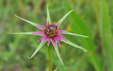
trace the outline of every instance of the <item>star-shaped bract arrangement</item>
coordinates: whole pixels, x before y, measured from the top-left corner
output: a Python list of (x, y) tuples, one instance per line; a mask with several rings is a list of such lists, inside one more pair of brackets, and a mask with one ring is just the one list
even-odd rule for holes
[(47, 45), (49, 46), (50, 42), (52, 42), (57, 55), (62, 64), (63, 65), (64, 65), (62, 60), (60, 56), (57, 44), (57, 42), (60, 48), (60, 44), (59, 41), (61, 41), (70, 45), (77, 48), (81, 49), (85, 52), (86, 52), (88, 51), (84, 48), (80, 46), (79, 46), (76, 44), (66, 39), (62, 34), (74, 35), (88, 38), (88, 36), (81, 35), (77, 34), (71, 33), (65, 30), (59, 29), (60, 26), (63, 21), (73, 10), (70, 11), (66, 14), (56, 23), (52, 23), (50, 18), (48, 6), (47, 7), (47, 16), (46, 25), (41, 26), (41, 25), (34, 23), (30, 21), (24, 19), (16, 15), (15, 16), (25, 21), (34, 26), (35, 26), (41, 30), (37, 30), (36, 32), (29, 32), (17, 33), (13, 33), (7, 32), (10, 34), (20, 34), (33, 35), (37, 35), (41, 36), (38, 40), (38, 41), (42, 41), (41, 42), (35, 51), (30, 58), (28, 55), (28, 58), (31, 59), (39, 50), (45, 43), (47, 41), (48, 41)]

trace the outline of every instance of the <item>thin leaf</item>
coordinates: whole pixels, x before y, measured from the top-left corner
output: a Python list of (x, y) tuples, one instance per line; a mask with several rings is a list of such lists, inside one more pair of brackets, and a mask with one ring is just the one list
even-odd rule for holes
[[(58, 57), (62, 65), (64, 66), (64, 65), (59, 52), (58, 47), (54, 47), (55, 50)], [(54, 46), (54, 44), (52, 45)]]
[[(110, 36), (112, 35), (111, 32), (112, 34), (111, 29), (111, 24), (110, 20), (109, 9), (106, 1), (105, 0), (101, 0), (101, 2), (98, 0), (92, 0), (94, 1), (94, 5), (96, 13), (98, 25), (99, 25), (100, 35), (102, 39), (101, 41), (103, 41), (103, 51), (105, 52), (108, 62), (107, 63), (108, 67), (108, 71), (113, 71), (113, 64), (112, 62), (113, 58), (113, 54), (112, 56), (113, 52), (112, 46), (113, 48), (112, 44), (112, 40), (113, 38)], [(103, 63), (105, 62), (102, 63), (103, 71), (105, 71), (105, 68), (104, 68), (106, 64)]]
[(28, 55), (27, 56), (30, 60), (40, 49), (44, 44), (42, 44), (43, 40), (41, 42), (35, 51), (30, 58)]
[[(89, 33), (91, 32), (87, 26), (85, 25), (84, 21), (76, 12), (72, 12), (69, 17), (71, 23), (73, 23), (71, 29), (72, 27), (72, 31), (75, 33), (83, 34), (88, 36), (91, 38), (87, 39), (78, 37), (78, 39), (82, 46), (84, 46), (89, 52), (88, 53), (88, 57), (90, 58), (89, 62), (90, 61), (94, 67), (96, 71), (102, 71), (100, 65), (98, 57), (99, 57), (97, 53), (96, 55), (97, 48), (94, 43), (94, 39), (93, 41), (91, 34)], [(71, 7), (67, 5), (65, 5), (67, 10), (70, 11), (71, 9)], [(93, 54), (94, 55), (91, 55), (91, 51)]]
[(113, 71), (113, 64), (112, 62), (113, 58), (113, 54), (112, 56), (113, 52), (113, 47), (112, 49), (113, 45), (111, 44), (113, 44), (112, 40), (113, 40), (112, 34), (111, 27), (112, 26), (110, 21), (111, 21), (109, 13), (109, 6), (107, 4), (106, 0), (100, 0), (102, 1), (100, 7), (100, 26), (101, 24), (100, 28), (102, 36), (103, 46), (103, 51), (105, 52), (108, 62), (107, 60), (108, 67), (108, 71)]
[(64, 42), (70, 45), (80, 49), (84, 51), (85, 52), (87, 52), (87, 50), (81, 46), (78, 45), (68, 40), (67, 41), (61, 40)]
[(94, 5), (96, 14), (97, 20), (99, 27), (99, 29), (101, 25), (100, 24), (100, 1), (98, 0), (92, 0), (94, 1)]
[(77, 34), (71, 33), (67, 32), (69, 33), (63, 33), (61, 34), (66, 34), (78, 36), (83, 37), (90, 38), (87, 36)]
[(51, 22), (51, 18), (50, 17), (48, 5), (47, 6), (47, 19), (49, 22), (50, 24)]
[[(32, 25), (38, 28), (36, 25), (36, 23), (34, 23), (25, 19), (22, 18), (16, 15), (15, 14), (16, 17), (26, 22), (27, 22)], [(39, 27), (39, 29), (40, 29), (40, 28)]]
[[(63, 16), (57, 23), (58, 25), (58, 23), (62, 23), (64, 20), (73, 10), (70, 11)], [(59, 24), (59, 26), (60, 26), (60, 25)]]

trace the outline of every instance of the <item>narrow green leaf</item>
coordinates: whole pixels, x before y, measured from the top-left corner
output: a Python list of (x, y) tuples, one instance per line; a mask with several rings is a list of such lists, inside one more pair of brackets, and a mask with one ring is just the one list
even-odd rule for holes
[(76, 6), (75, 5), (75, 10), (78, 14), (80, 8), (82, 4), (82, 0), (78, 0)]
[(48, 5), (47, 6), (47, 19), (49, 22), (50, 24), (51, 22), (51, 18), (50, 17)]
[[(102, 71), (100, 65), (100, 63), (98, 62), (100, 62), (98, 58), (99, 58), (98, 54), (96, 54), (97, 52), (97, 48), (94, 43), (94, 39), (93, 41), (91, 34), (89, 33), (91, 32), (87, 26), (85, 24), (83, 19), (75, 12), (75, 11), (71, 13), (69, 17), (71, 24), (72, 22), (72, 27), (71, 27), (73, 32), (76, 33), (77, 33), (89, 36), (90, 38), (89, 39), (83, 38), (78, 37), (78, 39), (82, 46), (86, 48), (88, 51), (88, 56), (90, 60), (88, 61), (91, 62), (94, 67), (96, 71)], [(70, 11), (71, 9), (71, 7), (67, 5), (65, 5), (67, 10)], [(91, 54), (92, 53), (94, 54)]]
[(43, 40), (41, 42), (35, 51), (30, 58), (28, 55), (27, 56), (30, 60), (40, 49), (44, 44), (42, 44)]
[(93, 0), (94, 2), (95, 11), (96, 13), (97, 21), (99, 25), (100, 28), (100, 1), (98, 0)]
[[(62, 65), (64, 66), (64, 65), (59, 52), (58, 47), (54, 47), (55, 50), (58, 57)], [(54, 46), (54, 44), (52, 45)]]
[(70, 45), (80, 49), (84, 51), (85, 52), (87, 52), (87, 50), (81, 46), (78, 45), (68, 40), (67, 41), (61, 40), (64, 42)]
[[(96, 13), (98, 25), (99, 25), (100, 35), (102, 39), (103, 43), (103, 50), (107, 56), (104, 57), (107, 57), (108, 60), (107, 64), (108, 62), (107, 66), (108, 64), (108, 71), (113, 71), (113, 65), (112, 61), (113, 59), (113, 54), (112, 56), (113, 52), (113, 50), (112, 46), (113, 48), (112, 44), (112, 40), (113, 38), (111, 37), (112, 33), (111, 35), (112, 31), (111, 33), (111, 26), (110, 22), (111, 24), (110, 20), (109, 9), (106, 1), (104, 0), (98, 1), (100, 0), (94, 0), (94, 5)], [(105, 68), (102, 69), (105, 70)]]
[(88, 38), (90, 37), (82, 35), (71, 33), (67, 32), (69, 33), (63, 33), (61, 34), (66, 34), (78, 36)]
[[(24, 19), (16, 15), (15, 14), (16, 17), (26, 22), (27, 22), (32, 25), (38, 28), (36, 25), (37, 24), (30, 21)], [(40, 28), (39, 27), (39, 29), (40, 29)]]
[(113, 47), (112, 49), (113, 45), (111, 44), (113, 44), (112, 40), (113, 40), (111, 29), (111, 25), (112, 26), (110, 21), (112, 21), (110, 19), (109, 10), (106, 0), (100, 0), (102, 1), (100, 7), (101, 5), (100, 9), (101, 7), (100, 12), (100, 26), (101, 24), (100, 28), (102, 37), (103, 45), (103, 50), (104, 48), (103, 52), (104, 50), (108, 61), (107, 63), (108, 65), (108, 71), (113, 71), (113, 63), (112, 62), (113, 58), (113, 54), (112, 56), (113, 52)]
[(57, 23), (58, 25), (58, 23), (62, 23), (64, 20), (73, 10), (70, 11), (63, 16)]

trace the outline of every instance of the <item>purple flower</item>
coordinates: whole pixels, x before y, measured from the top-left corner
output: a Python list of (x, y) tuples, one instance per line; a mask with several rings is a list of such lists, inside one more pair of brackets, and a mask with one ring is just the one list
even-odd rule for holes
[(52, 42), (57, 55), (62, 64), (63, 64), (63, 62), (60, 56), (57, 44), (58, 44), (60, 48), (60, 41), (61, 41), (70, 45), (77, 48), (81, 49), (85, 52), (86, 52), (88, 51), (84, 48), (66, 39), (62, 34), (74, 35), (88, 38), (88, 36), (81, 35), (77, 34), (71, 33), (65, 30), (59, 29), (60, 26), (63, 21), (73, 10), (70, 11), (66, 14), (56, 23), (52, 23), (50, 18), (48, 6), (47, 7), (47, 16), (46, 25), (43, 25), (43, 26), (32, 22), (24, 19), (16, 15), (15, 16), (23, 20), (36, 27), (40, 29), (40, 30), (35, 31), (37, 32), (27, 32), (17, 33), (13, 33), (7, 32), (10, 34), (20, 34), (33, 35), (37, 35), (41, 36), (38, 40), (38, 41), (42, 41), (41, 42), (35, 51), (30, 58), (28, 55), (28, 58), (31, 59), (39, 50), (44, 44), (47, 40), (48, 41), (47, 45), (49, 46), (50, 42)]
[(37, 40), (39, 41), (43, 40), (42, 44), (43, 44), (47, 41), (48, 41), (47, 45), (49, 46), (51, 39), (52, 41), (52, 42), (55, 48), (56, 46), (57, 48), (57, 42), (60, 48), (60, 43), (58, 42), (62, 40), (67, 41), (67, 39), (61, 34), (64, 33), (68, 33), (66, 32), (68, 31), (57, 28), (59, 27), (61, 23), (55, 24), (57, 23), (50, 23), (47, 19), (46, 21), (46, 25), (40, 26), (42, 25), (36, 24), (37, 27), (41, 29), (42, 30), (36, 30), (38, 31), (31, 33), (37, 35), (43, 35)]

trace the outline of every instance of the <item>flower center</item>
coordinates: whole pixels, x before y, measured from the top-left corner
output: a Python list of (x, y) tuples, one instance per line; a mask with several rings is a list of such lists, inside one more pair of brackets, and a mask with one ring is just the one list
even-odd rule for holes
[(46, 25), (46, 27), (44, 31), (46, 35), (47, 33), (48, 37), (52, 37), (57, 35), (58, 34), (57, 25), (53, 24), (48, 24), (50, 25)]

